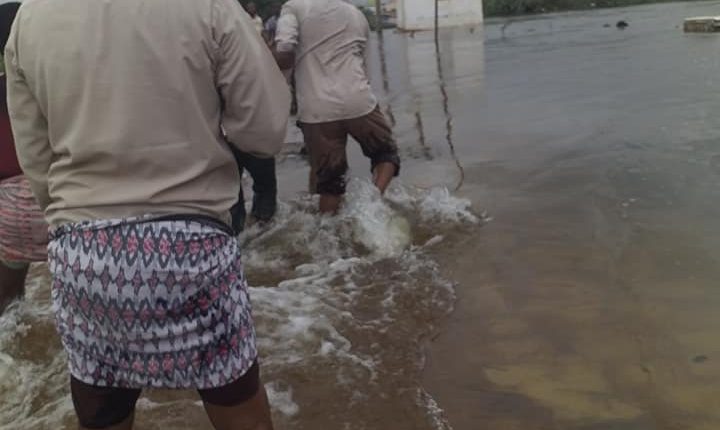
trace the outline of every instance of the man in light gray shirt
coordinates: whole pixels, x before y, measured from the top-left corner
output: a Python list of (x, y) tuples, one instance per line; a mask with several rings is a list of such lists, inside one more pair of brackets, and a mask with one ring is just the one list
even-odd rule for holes
[(144, 388), (197, 389), (215, 430), (273, 430), (268, 401), (262, 384), (250, 304), (240, 256), (240, 244), (227, 224), (240, 187), (240, 178), (231, 147), (267, 159), (280, 151), (286, 130), (290, 98), (284, 78), (250, 18), (235, 0), (24, 0), (5, 49), (9, 109), (19, 162), (53, 231), (48, 254), (56, 326), (68, 358), (71, 394), (81, 429), (131, 430), (137, 400)]
[(391, 129), (379, 108), (370, 86), (367, 68), (367, 46), (369, 35), (369, 25), (364, 15), (354, 6), (341, 0), (291, 0), (283, 6), (278, 24), (276, 38), (276, 58), (282, 69), (295, 68), (296, 85), (299, 110), (299, 120), (311, 161), (311, 191), (321, 194), (320, 211), (326, 213), (337, 212), (345, 190), (347, 169), (346, 146), (348, 134), (358, 141), (365, 155), (371, 160), (374, 183), (383, 193), (400, 168), (400, 160)]

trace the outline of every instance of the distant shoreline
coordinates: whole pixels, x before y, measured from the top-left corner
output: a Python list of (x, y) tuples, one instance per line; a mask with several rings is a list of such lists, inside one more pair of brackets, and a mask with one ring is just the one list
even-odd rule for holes
[[(683, 2), (691, 2), (697, 0), (523, 0), (485, 0), (485, 16), (488, 18), (504, 18), (551, 13), (588, 10), (616, 8), (660, 3)], [(714, 0), (699, 0), (709, 2)]]

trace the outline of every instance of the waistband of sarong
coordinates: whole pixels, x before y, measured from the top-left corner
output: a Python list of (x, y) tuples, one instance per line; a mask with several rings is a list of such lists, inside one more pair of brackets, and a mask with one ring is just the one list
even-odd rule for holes
[(235, 233), (233, 228), (224, 222), (210, 216), (198, 214), (182, 214), (180, 215), (172, 215), (155, 218), (147, 221), (156, 222), (171, 221), (194, 222), (218, 229), (234, 237)]
[(177, 215), (156, 216), (150, 215), (138, 217), (112, 220), (96, 220), (62, 225), (52, 230), (50, 234), (50, 240), (56, 239), (70, 233), (74, 230), (91, 229), (93, 230), (98, 229), (114, 227), (122, 225), (142, 224), (156, 222), (193, 222), (216, 229), (230, 236), (235, 236), (234, 230), (226, 223), (210, 216), (198, 214), (175, 214)]

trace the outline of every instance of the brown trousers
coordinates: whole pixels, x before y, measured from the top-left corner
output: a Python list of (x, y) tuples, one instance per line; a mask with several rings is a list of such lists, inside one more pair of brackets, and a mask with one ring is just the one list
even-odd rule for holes
[(392, 130), (378, 106), (374, 111), (362, 117), (351, 119), (320, 123), (300, 123), (309, 155), (312, 172), (311, 177), (311, 192), (322, 194), (342, 195), (345, 191), (348, 166), (346, 150), (348, 136), (352, 136), (360, 145), (364, 155), (370, 159), (372, 170), (378, 163), (389, 162), (396, 166), (396, 175), (400, 169), (400, 160), (397, 147), (392, 134)]

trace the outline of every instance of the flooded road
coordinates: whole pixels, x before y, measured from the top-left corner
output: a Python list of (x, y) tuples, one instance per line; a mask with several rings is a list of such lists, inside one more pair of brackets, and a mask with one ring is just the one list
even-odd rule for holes
[[(404, 161), (402, 179), (383, 202), (366, 180), (368, 167), (357, 146), (350, 145), (352, 174), (350, 202), (336, 220), (321, 219), (314, 212), (315, 201), (303, 194), (308, 175), (305, 161), (297, 155), (301, 138), (291, 125), (286, 153), (279, 162), (282, 209), (273, 225), (252, 227), (242, 236), (265, 376), (278, 429), (369, 430), (706, 430), (720, 429), (720, 312), (718, 245), (720, 241), (720, 119), (718, 35), (683, 35), (680, 26), (686, 16), (718, 14), (720, 3), (688, 3), (555, 15), (489, 23), (483, 28), (442, 31), (437, 49), (431, 33), (399, 34), (389, 31), (373, 42), (373, 84), (393, 125)], [(30, 281), (28, 298), (0, 318), (0, 430), (75, 429), (63, 355), (52, 325), (46, 268), (37, 265)], [(210, 429), (195, 393), (152, 391), (139, 402), (136, 429)], [(621, 18), (631, 24), (624, 32), (613, 27)]]
[[(718, 3), (656, 5), (630, 9), (556, 15), (509, 23), (503, 36), (501, 23), (486, 25), (482, 85), (455, 91), (448, 81), (454, 147), (464, 167), (465, 181), (459, 193), (490, 213), (493, 220), (470, 235), (448, 241), (437, 257), (447, 276), (459, 282), (457, 309), (431, 347), (424, 382), (456, 429), (661, 430), (720, 429), (720, 402), (715, 394), (720, 384), (720, 303), (718, 249), (720, 242), (720, 118), (718, 39), (715, 35), (684, 35), (679, 27), (684, 17), (717, 13)], [(448, 63), (444, 75), (467, 79), (471, 72)], [(618, 31), (613, 24), (622, 19), (631, 23), (626, 31)], [(435, 118), (437, 125), (445, 121), (442, 113)]]

